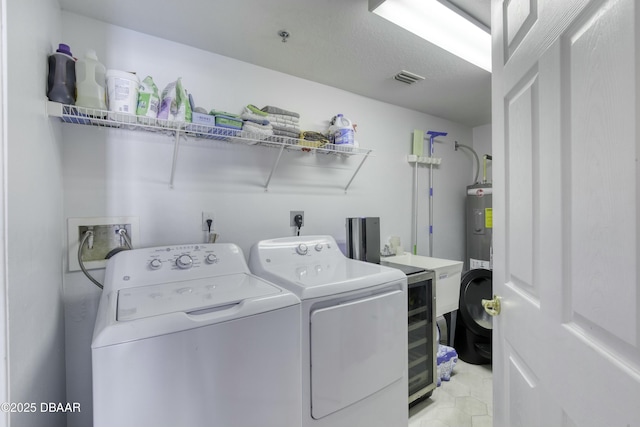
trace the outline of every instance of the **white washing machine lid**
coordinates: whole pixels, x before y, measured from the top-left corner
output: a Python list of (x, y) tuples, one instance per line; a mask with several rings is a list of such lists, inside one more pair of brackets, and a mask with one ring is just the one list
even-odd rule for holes
[(288, 307), (299, 305), (301, 301), (292, 293), (251, 274), (240, 273), (221, 276), (124, 289), (103, 294), (101, 301), (101, 308), (98, 312), (92, 343), (92, 348), (119, 344), (221, 323)]
[(189, 314), (200, 313), (204, 310), (210, 310), (232, 304), (237, 304), (243, 300), (279, 294), (282, 290), (266, 282), (247, 274), (235, 274), (225, 276), (168, 283), (118, 290), (118, 297), (116, 321), (128, 321), (176, 312), (183, 312)]

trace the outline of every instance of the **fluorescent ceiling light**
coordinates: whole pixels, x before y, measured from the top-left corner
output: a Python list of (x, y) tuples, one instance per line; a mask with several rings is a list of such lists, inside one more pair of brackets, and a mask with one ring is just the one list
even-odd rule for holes
[(489, 33), (443, 4), (438, 0), (369, 0), (369, 10), (378, 15), (463, 59), (491, 73), (491, 37)]

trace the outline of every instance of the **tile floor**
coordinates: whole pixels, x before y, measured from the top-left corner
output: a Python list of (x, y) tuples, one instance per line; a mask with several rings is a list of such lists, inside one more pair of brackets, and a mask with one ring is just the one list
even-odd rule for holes
[(453, 370), (450, 381), (443, 381), (441, 385), (434, 390), (432, 396), (424, 401), (416, 404), (410, 410), (409, 427), (492, 427), (493, 422), (492, 415), (493, 411), (492, 390), (492, 371), (490, 365), (472, 365), (459, 360)]

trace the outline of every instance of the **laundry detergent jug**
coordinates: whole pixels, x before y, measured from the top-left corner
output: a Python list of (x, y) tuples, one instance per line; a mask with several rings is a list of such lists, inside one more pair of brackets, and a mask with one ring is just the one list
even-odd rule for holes
[(330, 138), (334, 144), (339, 145), (347, 144), (354, 145), (354, 130), (352, 122), (341, 114), (338, 114), (333, 121), (332, 125), (330, 128)]
[(77, 90), (77, 94), (76, 105), (88, 108), (102, 110), (106, 110), (105, 72), (106, 74), (105, 66), (99, 62), (95, 50), (87, 50), (84, 58), (79, 60), (76, 64)]
[(75, 61), (68, 45), (64, 44), (60, 44), (55, 53), (48, 57), (48, 71), (47, 94), (48, 99), (52, 101), (70, 105), (75, 104), (76, 86), (76, 82)]

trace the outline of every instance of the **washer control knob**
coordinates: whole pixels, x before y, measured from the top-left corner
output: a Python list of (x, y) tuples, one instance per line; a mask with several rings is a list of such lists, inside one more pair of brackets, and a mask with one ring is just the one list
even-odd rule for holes
[(319, 243), (315, 245), (315, 250), (318, 252), (322, 251), (323, 247), (324, 246), (320, 243)]
[(150, 261), (149, 265), (152, 270), (156, 270), (161, 268), (162, 266), (162, 261), (159, 259), (154, 259)]
[(176, 264), (178, 268), (183, 269), (187, 269), (191, 268), (193, 264), (193, 259), (188, 255), (184, 254), (179, 256), (176, 260)]
[(302, 243), (297, 246), (296, 251), (299, 255), (306, 255), (308, 251), (308, 248), (306, 244), (305, 244)]
[(218, 262), (217, 256), (214, 254), (208, 254), (205, 258), (205, 262), (209, 264), (213, 264)]

